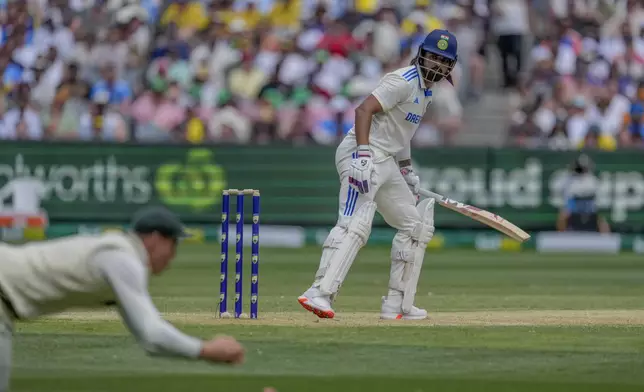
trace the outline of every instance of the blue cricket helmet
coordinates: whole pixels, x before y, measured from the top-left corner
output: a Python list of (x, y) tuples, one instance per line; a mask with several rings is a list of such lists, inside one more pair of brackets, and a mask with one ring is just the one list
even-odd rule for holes
[(435, 83), (445, 78), (451, 81), (450, 74), (456, 64), (458, 43), (456, 38), (453, 34), (446, 30), (435, 29), (428, 34), (419, 48), (417, 56), (414, 62), (420, 68), (420, 72), (426, 83)]

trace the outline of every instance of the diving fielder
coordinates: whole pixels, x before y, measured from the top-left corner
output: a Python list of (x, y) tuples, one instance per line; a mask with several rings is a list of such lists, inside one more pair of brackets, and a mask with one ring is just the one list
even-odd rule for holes
[(335, 312), (331, 306), (358, 252), (368, 241), (376, 209), (388, 224), (398, 230), (392, 243), (390, 276), (388, 295), (382, 299), (381, 318), (418, 320), (427, 318), (427, 312), (414, 306), (414, 298), (426, 247), (434, 234), (434, 199), (426, 199), (417, 204), (420, 180), (411, 166), (410, 143), (432, 99), (432, 86), (444, 79), (451, 82), (450, 74), (457, 62), (457, 40), (453, 34), (445, 30), (434, 30), (427, 35), (411, 65), (387, 74), (382, 78), (378, 86), (355, 111), (355, 125), (336, 150), (336, 165), (341, 184), (338, 221), (325, 240), (319, 267), (313, 285), (297, 299), (301, 305), (321, 318), (334, 318)]
[(64, 238), (18, 246), (0, 244), (0, 392), (8, 391), (11, 362), (12, 331), (15, 322), (34, 319), (44, 315), (61, 312), (71, 308), (96, 308), (117, 305), (124, 322), (141, 345), (150, 355), (189, 358), (216, 362), (237, 364), (243, 362), (244, 350), (234, 338), (221, 337), (205, 341), (183, 334), (161, 318), (148, 293), (148, 277), (150, 273), (155, 275), (163, 272), (175, 256), (178, 240), (185, 236), (183, 226), (176, 216), (167, 210), (159, 207), (148, 207), (138, 212), (134, 219), (131, 233), (109, 233), (97, 235), (75, 235)]

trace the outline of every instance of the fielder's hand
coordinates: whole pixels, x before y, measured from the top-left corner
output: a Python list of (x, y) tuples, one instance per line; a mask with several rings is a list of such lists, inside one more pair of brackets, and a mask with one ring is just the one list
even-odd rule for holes
[(417, 200), (419, 199), (420, 183), (420, 177), (416, 174), (411, 166), (400, 167), (400, 171), (405, 181), (408, 185), (411, 191)]
[(200, 356), (204, 360), (217, 363), (240, 364), (244, 362), (244, 349), (239, 342), (237, 342), (234, 338), (226, 336), (219, 336), (203, 344)]
[(368, 146), (358, 146), (357, 157), (353, 160), (349, 169), (349, 185), (362, 194), (366, 194), (370, 192), (372, 185), (371, 178), (374, 170), (374, 166), (370, 150)]

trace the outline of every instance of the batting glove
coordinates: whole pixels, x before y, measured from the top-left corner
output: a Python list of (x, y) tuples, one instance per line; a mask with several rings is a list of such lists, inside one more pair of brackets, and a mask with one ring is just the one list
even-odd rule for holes
[(400, 167), (400, 171), (405, 181), (409, 187), (414, 196), (417, 200), (419, 199), (420, 179), (411, 166)]
[(371, 178), (374, 168), (371, 152), (368, 146), (362, 145), (358, 147), (356, 158), (354, 158), (349, 169), (349, 182), (350, 186), (360, 193), (363, 194), (370, 193), (372, 185)]

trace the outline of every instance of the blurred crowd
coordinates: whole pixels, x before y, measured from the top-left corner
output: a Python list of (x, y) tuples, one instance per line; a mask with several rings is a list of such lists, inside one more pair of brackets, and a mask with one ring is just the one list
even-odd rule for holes
[[(102, 0), (0, 0), (0, 139), (41, 139), (208, 143), (265, 143), (276, 142), (334, 144), (352, 127), (354, 108), (372, 90), (384, 73), (409, 64), (426, 33), (436, 28), (449, 28), (459, 39), (459, 63), (454, 72), (454, 86), (443, 82), (434, 88), (434, 101), (414, 138), (414, 146), (452, 144), (455, 135), (462, 130), (467, 108), (484, 100), (491, 72), (500, 74), (501, 85), (514, 99), (508, 143), (524, 147), (578, 148), (593, 147), (606, 149), (643, 144), (644, 84), (640, 85), (644, 63), (644, 12), (641, 1), (623, 0)], [(499, 70), (490, 68), (490, 56), (498, 57)]]
[[(438, 27), (468, 30), (472, 7), (455, 6), (453, 1), (403, 0), (388, 8), (383, 0), (358, 0), (354, 2), (335, 0), (190, 1), (134, 0), (0, 0), (0, 70), (3, 74), (0, 99), (0, 139), (64, 139), (206, 143), (213, 142), (260, 143), (279, 142), (334, 144), (352, 127), (354, 107), (371, 91), (384, 73), (409, 63), (426, 32)], [(462, 97), (481, 94), (474, 84), (465, 94), (450, 85), (438, 87), (441, 98), (431, 110), (437, 115), (428, 116), (418, 136), (418, 145), (448, 142), (461, 125), (463, 112)], [(464, 51), (473, 49), (464, 38)], [(473, 41), (477, 33), (470, 32)]]
[[(419, 42), (430, 29), (446, 25), (427, 10), (442, 8), (422, 0), (387, 8), (373, 0), (357, 1), (351, 9), (345, 1), (274, 0), (261, 2), (245, 1), (175, 1), (161, 16), (151, 51), (151, 60), (145, 76), (145, 92), (133, 102), (130, 113), (136, 121), (138, 137), (148, 139), (184, 138), (193, 143), (213, 141), (267, 143), (277, 141), (300, 143), (335, 144), (352, 126), (355, 106), (373, 90), (384, 73), (409, 64)], [(463, 107), (453, 86), (444, 86), (443, 98), (437, 106), (441, 118), (431, 115), (423, 125), (419, 140), (424, 136), (428, 143), (450, 138), (460, 125)], [(445, 11), (454, 4), (440, 3)]]
[(626, 147), (644, 147), (644, 6), (641, 0), (579, 0), (575, 1), (553, 1), (550, 8), (533, 10), (535, 43), (528, 55), (528, 67), (519, 79), (520, 95), (509, 132), (510, 142), (521, 147), (561, 149), (565, 150), (582, 148), (608, 150)]
[(160, 2), (116, 0), (102, 1), (80, 0), (0, 0), (0, 71), (2, 75), (0, 101), (0, 138), (12, 140), (39, 140), (44, 139), (125, 141), (132, 138), (127, 110), (137, 93), (142, 90), (143, 76), (154, 32), (154, 21), (160, 9)]

